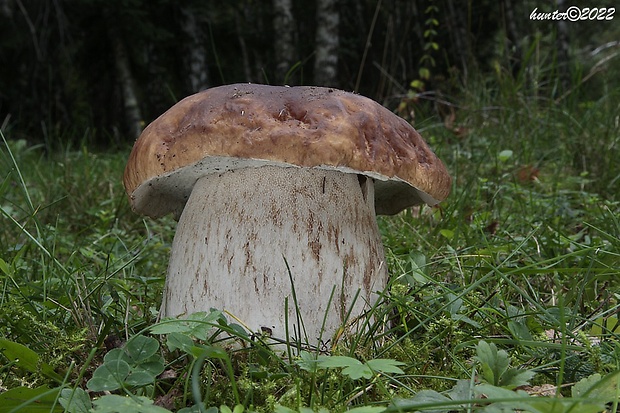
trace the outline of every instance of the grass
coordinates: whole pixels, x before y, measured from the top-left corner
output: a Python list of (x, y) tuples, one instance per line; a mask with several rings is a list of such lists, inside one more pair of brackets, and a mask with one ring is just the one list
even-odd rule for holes
[[(504, 81), (471, 86), (458, 97), (454, 118), (447, 122), (430, 116), (416, 126), (448, 166), (455, 179), (453, 195), (438, 208), (414, 208), (396, 216), (379, 218), (392, 278), (384, 303), (376, 308), (368, 331), (340, 340), (336, 346), (317, 353), (288, 349), (284, 356), (261, 344), (263, 338), (250, 336), (220, 313), (198, 314), (188, 321), (158, 320), (158, 311), (174, 224), (171, 218), (153, 221), (131, 213), (120, 181), (127, 153), (91, 153), (87, 148), (50, 152), (3, 135), (0, 170), (1, 239), (0, 244), (0, 404), (7, 411), (129, 412), (192, 411), (340, 411), (470, 411), (593, 412), (617, 410), (620, 351), (618, 331), (620, 248), (620, 206), (614, 198), (620, 175), (619, 157), (618, 92), (610, 87), (603, 96), (556, 103)], [(532, 397), (546, 389), (552, 396)]]

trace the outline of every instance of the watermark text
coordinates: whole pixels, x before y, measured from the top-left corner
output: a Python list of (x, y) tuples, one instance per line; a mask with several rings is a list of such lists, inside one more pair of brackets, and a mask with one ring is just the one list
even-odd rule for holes
[(576, 6), (570, 6), (564, 13), (557, 10), (550, 12), (542, 12), (535, 8), (530, 15), (530, 20), (561, 20), (578, 21), (585, 20), (592, 21), (596, 20), (600, 21), (609, 20), (613, 20), (616, 9), (613, 7), (592, 8), (586, 7), (581, 8)]

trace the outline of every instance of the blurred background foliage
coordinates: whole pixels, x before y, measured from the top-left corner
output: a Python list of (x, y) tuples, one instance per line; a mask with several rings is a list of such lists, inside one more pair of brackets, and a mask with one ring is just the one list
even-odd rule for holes
[[(515, 96), (525, 89), (552, 101), (571, 98), (577, 94), (602, 95), (605, 86), (595, 75), (617, 65), (620, 30), (616, 19), (596, 21), (530, 20), (533, 11), (550, 12), (568, 7), (562, 0), (556, 2), (495, 0), (460, 1), (450, 0), (247, 0), (226, 1), (182, 0), (0, 0), (0, 126), (12, 138), (54, 146), (76, 143), (107, 147), (126, 147), (147, 124), (181, 98), (208, 87), (237, 82), (331, 86), (358, 92), (376, 100), (412, 120), (423, 102), (428, 113), (450, 122), (456, 114), (446, 98), (490, 77), (513, 83)], [(601, 1), (589, 1), (588, 8), (610, 6)]]

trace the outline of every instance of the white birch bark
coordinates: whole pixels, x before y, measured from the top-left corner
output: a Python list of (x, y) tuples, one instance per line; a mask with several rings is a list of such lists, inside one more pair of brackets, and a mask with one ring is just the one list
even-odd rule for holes
[(317, 16), (316, 14), (317, 25), (315, 41), (315, 46), (314, 83), (318, 86), (330, 86), (337, 87), (339, 35), (339, 25), (340, 19), (337, 0), (317, 0)]
[(142, 117), (138, 101), (137, 94), (135, 87), (135, 83), (131, 72), (129, 58), (122, 39), (117, 30), (111, 28), (108, 31), (114, 55), (115, 65), (118, 81), (121, 88), (125, 120), (132, 139), (137, 139), (142, 131)]
[(295, 58), (295, 50), (294, 37), (295, 23), (292, 11), (292, 4), (291, 0), (273, 0), (274, 19), (273, 21), (275, 36), (276, 35), (274, 49), (276, 62), (276, 66), (275, 70), (276, 74), (276, 83), (283, 84), (288, 83), (287, 74), (294, 64)]
[(181, 9), (184, 21), (183, 30), (187, 38), (185, 45), (186, 49), (185, 58), (185, 64), (190, 91), (190, 93), (195, 93), (206, 89), (209, 85), (206, 46), (206, 37), (204, 31), (200, 26), (195, 11), (186, 6)]

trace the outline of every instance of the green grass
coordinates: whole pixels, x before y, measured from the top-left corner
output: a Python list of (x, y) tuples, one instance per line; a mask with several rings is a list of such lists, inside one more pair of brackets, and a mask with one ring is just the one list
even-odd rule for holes
[[(566, 100), (557, 104), (518, 84), (495, 82), (472, 85), (458, 97), (453, 126), (431, 116), (416, 126), (448, 166), (454, 178), (453, 194), (437, 208), (417, 208), (380, 220), (392, 282), (367, 332), (344, 338), (326, 354), (289, 349), (282, 355), (261, 344), (219, 313), (197, 315), (190, 321), (158, 321), (158, 311), (174, 224), (170, 218), (154, 221), (131, 213), (120, 179), (128, 153), (93, 153), (86, 149), (49, 152), (4, 135), (0, 157), (0, 372), (0, 405), (7, 411), (89, 411), (94, 401), (96, 412), (175, 411), (204, 402), (203, 411), (302, 411), (306, 408), (339, 411), (356, 408), (364, 412), (399, 411), (501, 411), (506, 406), (534, 412), (582, 412), (615, 411), (618, 402), (619, 338), (620, 204), (615, 200), (620, 174), (619, 91), (610, 87), (602, 97)], [(563, 399), (528, 397), (547, 384)], [(223, 339), (220, 330), (234, 338)], [(387, 334), (380, 328), (388, 322)]]

